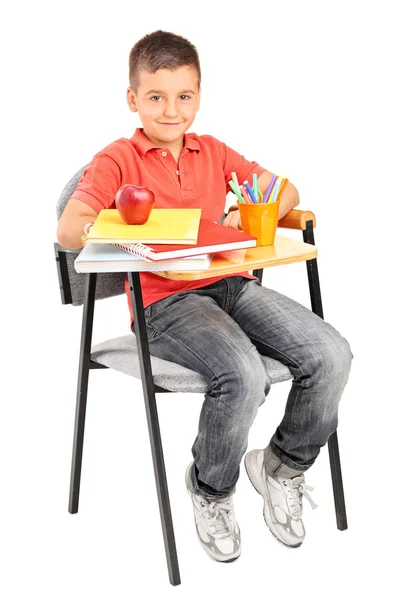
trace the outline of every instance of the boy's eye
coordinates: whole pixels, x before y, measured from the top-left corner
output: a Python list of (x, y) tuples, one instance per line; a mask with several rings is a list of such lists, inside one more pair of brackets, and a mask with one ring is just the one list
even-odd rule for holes
[[(157, 102), (161, 99), (162, 99), (162, 97), (158, 95), (155, 95), (151, 97), (151, 100)], [(190, 100), (190, 96), (186, 95), (182, 95), (181, 94), (180, 99), (187, 101), (185, 100)]]

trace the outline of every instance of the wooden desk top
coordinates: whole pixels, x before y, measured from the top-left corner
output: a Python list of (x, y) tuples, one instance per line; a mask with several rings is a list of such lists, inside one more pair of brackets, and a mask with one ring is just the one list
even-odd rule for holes
[(217, 253), (213, 258), (209, 269), (205, 271), (188, 271), (184, 272), (176, 271), (166, 271), (156, 273), (160, 276), (173, 280), (199, 280), (226, 274), (232, 274), (244, 271), (304, 261), (317, 257), (317, 250), (314, 245), (302, 242), (281, 236), (276, 235), (274, 244), (270, 246), (257, 247), (245, 250), (239, 250)]

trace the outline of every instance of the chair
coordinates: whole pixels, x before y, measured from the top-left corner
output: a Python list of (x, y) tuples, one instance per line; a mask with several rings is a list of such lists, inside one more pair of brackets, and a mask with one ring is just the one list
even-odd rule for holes
[[(145, 328), (139, 273), (130, 273), (129, 277), (136, 328), (136, 335), (131, 334), (107, 340), (92, 347), (91, 343), (95, 300), (124, 294), (125, 273), (77, 274), (72, 263), (81, 250), (66, 249), (54, 243), (62, 304), (83, 305), (83, 312), (76, 409), (69, 501), (69, 511), (72, 515), (78, 511), (85, 420), (89, 373), (91, 369), (111, 368), (142, 380), (148, 425), (169, 576), (172, 585), (180, 585), (180, 577), (158, 419), (155, 393), (180, 392), (205, 393), (208, 385), (201, 375), (177, 364), (150, 356), (142, 334)], [(338, 530), (347, 530), (347, 522), (337, 436), (336, 431), (328, 440), (328, 445)], [(309, 211), (291, 210), (279, 223), (279, 228), (302, 229), (304, 242), (314, 244), (315, 216)], [(312, 309), (323, 319), (321, 296), (316, 259), (306, 261)], [(292, 374), (286, 366), (276, 360), (261, 356), (273, 384), (292, 379)], [(57, 217), (60, 218), (67, 202), (73, 193), (86, 167), (82, 167), (66, 185), (57, 203)], [(252, 271), (262, 281), (262, 268)]]

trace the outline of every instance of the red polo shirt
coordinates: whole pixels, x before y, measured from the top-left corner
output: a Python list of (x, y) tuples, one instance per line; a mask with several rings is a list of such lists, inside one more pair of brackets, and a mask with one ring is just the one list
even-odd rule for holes
[[(231, 191), (228, 183), (231, 178), (231, 173), (235, 171), (241, 185), (245, 179), (251, 182), (254, 172), (259, 176), (266, 170), (254, 162), (250, 162), (238, 153), (210, 135), (199, 136), (193, 133), (185, 134), (183, 147), (178, 164), (168, 149), (157, 147), (143, 134), (143, 130), (138, 128), (131, 139), (122, 138), (114, 142), (95, 155), (79, 182), (73, 196), (89, 205), (97, 212), (103, 209), (115, 208), (114, 198), (119, 187), (124, 184), (133, 184), (150, 188), (155, 193), (155, 208), (171, 208), (182, 207), (202, 209), (202, 217), (219, 223), (224, 211), (227, 193)], [(168, 280), (152, 273), (140, 273), (144, 307), (179, 291), (194, 289), (206, 286), (223, 278), (222, 276), (193, 281), (176, 281)], [(131, 317), (133, 319), (128, 283), (127, 279), (125, 285)], [(236, 274), (249, 278), (253, 278), (247, 271)]]

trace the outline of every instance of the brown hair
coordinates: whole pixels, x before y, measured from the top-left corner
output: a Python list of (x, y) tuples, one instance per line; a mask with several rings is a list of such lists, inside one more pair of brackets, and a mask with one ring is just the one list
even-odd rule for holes
[(129, 58), (129, 81), (132, 88), (136, 93), (139, 85), (139, 76), (140, 70), (145, 70), (150, 73), (154, 73), (159, 69), (167, 69), (174, 70), (183, 66), (190, 66), (196, 69), (198, 74), (198, 84), (200, 87), (201, 77), (201, 73), (198, 53), (196, 47), (185, 38), (175, 34), (160, 30), (146, 35), (137, 42), (130, 51)]

